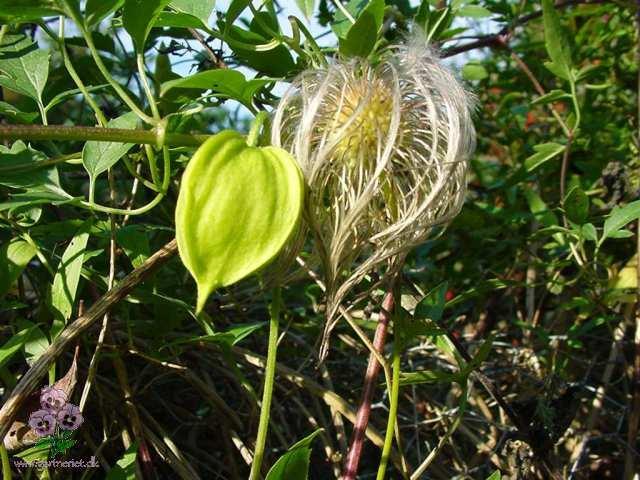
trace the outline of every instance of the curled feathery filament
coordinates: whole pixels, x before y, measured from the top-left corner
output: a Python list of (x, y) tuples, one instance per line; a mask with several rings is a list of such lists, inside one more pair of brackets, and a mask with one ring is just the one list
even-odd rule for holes
[(475, 132), (471, 118), (471, 98), (455, 77), (425, 45), (415, 43), (393, 47), (378, 65), (372, 66), (365, 60), (336, 61), (326, 68), (304, 71), (292, 84), (279, 103), (272, 126), (272, 143), (290, 151), (299, 163), (308, 186), (305, 219), (314, 236), (323, 267), (327, 290), (327, 322), (322, 350), (325, 355), (328, 336), (334, 325), (340, 304), (349, 290), (367, 274), (384, 263), (391, 269), (398, 267), (410, 249), (426, 240), (434, 226), (446, 224), (457, 215), (465, 199), (467, 162), (475, 147)]

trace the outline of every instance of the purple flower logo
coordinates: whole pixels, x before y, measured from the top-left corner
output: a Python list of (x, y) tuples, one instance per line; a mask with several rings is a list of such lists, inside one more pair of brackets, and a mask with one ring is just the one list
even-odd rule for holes
[(59, 427), (65, 430), (75, 430), (81, 425), (83, 421), (83, 417), (78, 407), (75, 405), (68, 403), (62, 407), (62, 408), (57, 414), (57, 420), (59, 424)]
[(63, 454), (77, 442), (72, 439), (73, 433), (82, 424), (84, 419), (78, 406), (67, 402), (67, 396), (66, 392), (53, 386), (48, 386), (41, 389), (40, 402), (42, 408), (32, 413), (28, 422), (30, 427), (39, 438), (37, 445), (49, 448), (49, 455), (53, 457), (59, 454)]
[(40, 401), (42, 408), (49, 411), (56, 412), (60, 411), (64, 407), (67, 402), (67, 397), (66, 393), (62, 390), (52, 387), (44, 387), (41, 392)]
[(55, 433), (57, 421), (55, 413), (47, 410), (39, 410), (30, 414), (29, 423), (30, 427), (34, 430), (37, 435), (41, 437), (47, 436)]

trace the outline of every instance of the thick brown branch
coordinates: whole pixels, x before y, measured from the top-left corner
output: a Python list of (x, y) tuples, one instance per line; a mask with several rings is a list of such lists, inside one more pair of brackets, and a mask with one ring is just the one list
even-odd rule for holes
[(134, 288), (148, 277), (154, 270), (167, 262), (177, 251), (177, 242), (173, 239), (148, 259), (139, 267), (134, 270), (113, 288), (107, 292), (83, 315), (67, 326), (20, 380), (0, 410), (0, 438), (4, 438), (17, 414), (21, 404), (33, 391), (37, 389), (42, 378), (46, 374), (51, 363), (68, 347), (75, 342), (79, 335), (83, 332), (128, 295)]

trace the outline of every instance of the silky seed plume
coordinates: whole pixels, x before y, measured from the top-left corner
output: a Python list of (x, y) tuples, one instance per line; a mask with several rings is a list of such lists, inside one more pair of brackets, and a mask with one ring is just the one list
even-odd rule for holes
[(272, 128), (272, 143), (288, 150), (298, 161), (308, 186), (305, 213), (307, 223), (314, 235), (327, 286), (327, 320), (320, 357), (326, 354), (329, 335), (335, 324), (339, 307), (346, 294), (369, 273), (386, 263), (388, 272), (398, 268), (411, 248), (425, 241), (436, 226), (444, 225), (457, 215), (464, 201), (468, 160), (475, 147), (475, 132), (471, 118), (471, 98), (455, 77), (423, 43), (414, 41), (390, 48), (378, 65), (373, 66), (366, 60), (336, 60), (326, 68), (308, 70), (299, 75), (282, 98), (275, 113)]

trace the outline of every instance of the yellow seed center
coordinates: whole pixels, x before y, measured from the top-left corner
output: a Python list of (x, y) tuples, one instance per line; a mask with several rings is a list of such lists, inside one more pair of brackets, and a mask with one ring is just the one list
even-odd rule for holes
[(391, 119), (393, 104), (392, 99), (383, 81), (379, 80), (363, 79), (354, 85), (347, 87), (340, 110), (335, 114), (337, 131), (353, 118), (346, 131), (342, 136), (337, 146), (337, 153), (352, 161), (360, 158), (375, 157), (378, 146), (387, 135)]

